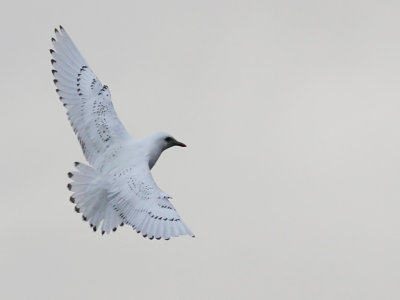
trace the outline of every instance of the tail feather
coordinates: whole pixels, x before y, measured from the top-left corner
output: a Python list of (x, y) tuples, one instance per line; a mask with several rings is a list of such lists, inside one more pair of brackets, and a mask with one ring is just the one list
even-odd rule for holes
[(73, 193), (70, 199), (75, 205), (75, 210), (83, 215), (83, 220), (88, 222), (94, 231), (101, 228), (102, 234), (117, 230), (115, 229), (122, 224), (122, 220), (118, 214), (113, 208), (109, 200), (107, 189), (107, 181), (100, 172), (89, 166), (81, 163), (76, 162), (75, 165), (78, 171), (69, 172), (67, 177), (71, 178), (72, 182), (68, 184), (68, 187)]

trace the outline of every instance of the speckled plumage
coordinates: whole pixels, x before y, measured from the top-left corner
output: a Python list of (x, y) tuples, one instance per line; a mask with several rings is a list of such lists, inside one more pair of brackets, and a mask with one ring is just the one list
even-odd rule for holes
[(173, 145), (186, 146), (165, 133), (157, 133), (142, 139), (133, 139), (120, 121), (113, 107), (110, 90), (106, 85), (102, 85), (100, 81), (90, 68), (64, 29), (60, 25), (60, 30), (55, 29), (55, 38), (51, 38), (55, 49), (51, 50), (54, 80), (60, 100), (66, 108), (68, 117), (80, 144), (84, 155), (91, 166), (81, 163), (75, 163), (77, 171), (68, 173), (68, 177), (73, 181), (67, 185), (73, 193), (69, 200), (75, 204), (75, 211), (82, 214), (83, 220), (88, 222), (94, 231), (98, 229), (103, 234), (113, 231), (125, 224), (131, 225), (137, 232), (150, 239), (166, 239), (182, 235), (194, 236), (190, 229), (186, 226), (169, 200), (171, 197), (158, 188), (151, 174), (151, 169), (154, 165), (163, 151)]

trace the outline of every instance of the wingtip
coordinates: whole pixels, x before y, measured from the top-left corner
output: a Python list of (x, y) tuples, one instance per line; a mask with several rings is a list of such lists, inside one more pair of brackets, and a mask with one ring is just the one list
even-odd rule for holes
[(62, 25), (59, 25), (60, 30), (64, 31), (64, 29)]

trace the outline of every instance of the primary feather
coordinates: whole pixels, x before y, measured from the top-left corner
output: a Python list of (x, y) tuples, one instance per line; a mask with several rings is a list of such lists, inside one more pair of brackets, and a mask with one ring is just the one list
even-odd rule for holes
[(77, 171), (67, 174), (73, 181), (67, 186), (73, 193), (70, 199), (76, 205), (75, 210), (83, 215), (83, 220), (88, 221), (95, 232), (98, 228), (103, 234), (116, 230), (119, 225), (127, 224), (131, 226), (145, 237), (160, 239), (167, 239), (181, 235), (195, 236), (184, 223), (170, 201), (170, 197), (157, 186), (152, 177), (150, 170), (164, 150), (174, 145), (185, 146), (167, 134), (161, 133), (155, 134), (143, 139), (137, 140), (131, 137), (117, 116), (112, 103), (109, 88), (101, 83), (78, 50), (64, 28), (60, 26), (60, 30), (55, 29), (55, 38), (51, 38), (55, 50), (51, 50), (54, 80), (60, 100), (66, 108), (69, 120), (77, 136), (84, 154), (90, 166), (80, 163), (75, 163)]

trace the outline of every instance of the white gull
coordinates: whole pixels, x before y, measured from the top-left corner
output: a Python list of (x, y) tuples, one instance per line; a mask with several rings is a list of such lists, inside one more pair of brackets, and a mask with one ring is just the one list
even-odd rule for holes
[(137, 232), (148, 238), (165, 239), (182, 235), (195, 236), (185, 224), (170, 201), (171, 197), (160, 189), (156, 184), (151, 174), (151, 169), (157, 161), (163, 151), (173, 146), (186, 146), (167, 133), (157, 133), (142, 139), (133, 139), (120, 121), (113, 107), (110, 91), (106, 85), (102, 85), (100, 81), (90, 68), (64, 29), (61, 25), (59, 30), (55, 28), (55, 38), (51, 38), (55, 49), (51, 49), (54, 80), (60, 100), (66, 108), (68, 117), (81, 145), (84, 155), (91, 166), (81, 163), (75, 163), (77, 171), (67, 173), (72, 180), (67, 186), (73, 193), (70, 199), (75, 205), (75, 210), (82, 215), (83, 220), (88, 222), (94, 231), (99, 230), (102, 234), (110, 232), (125, 224), (132, 226)]

